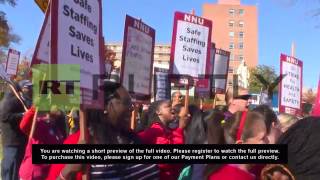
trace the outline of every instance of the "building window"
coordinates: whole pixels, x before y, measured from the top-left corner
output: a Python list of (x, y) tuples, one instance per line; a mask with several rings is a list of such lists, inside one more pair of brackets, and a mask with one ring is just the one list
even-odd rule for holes
[(244, 45), (243, 47), (243, 43), (239, 43), (239, 49), (243, 49)]
[(244, 14), (244, 9), (239, 9), (239, 15), (243, 16)]
[(233, 61), (235, 56), (234, 55), (232, 52), (230, 55), (230, 61)]
[(244, 59), (243, 55), (239, 55), (239, 61), (243, 61)]
[(235, 10), (233, 9), (229, 9), (229, 14), (230, 16), (234, 16), (235, 12)]
[(242, 39), (244, 38), (244, 32), (240, 31), (242, 32), (239, 32), (239, 38)]
[(234, 32), (230, 31), (232, 32), (229, 32), (229, 37), (233, 38), (234, 36)]
[(232, 21), (229, 21), (229, 27), (234, 27), (234, 21), (230, 20)]
[(243, 21), (239, 21), (239, 27), (244, 27), (244, 22)]
[(234, 49), (234, 43), (232, 42), (230, 42), (229, 47), (229, 49)]

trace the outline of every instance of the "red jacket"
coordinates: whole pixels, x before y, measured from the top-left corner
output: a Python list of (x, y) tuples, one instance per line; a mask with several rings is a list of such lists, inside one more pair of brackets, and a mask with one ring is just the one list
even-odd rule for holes
[[(168, 128), (164, 128), (159, 122), (152, 124), (151, 127), (140, 133), (138, 135), (144, 144), (184, 144), (184, 142), (183, 129), (179, 128), (175, 129), (176, 130), (171, 130)], [(164, 164), (159, 164), (160, 172), (160, 179), (169, 180), (177, 180), (182, 169), (182, 165)]]
[[(59, 178), (60, 173), (65, 166), (65, 164), (52, 164), (50, 167), (49, 174), (48, 172), (47, 180), (56, 180), (58, 176)], [(68, 137), (64, 142), (63, 144), (77, 144), (79, 140), (80, 136), (80, 131), (77, 131), (77, 132), (69, 136)], [(82, 180), (82, 173), (80, 172), (78, 173), (77, 174), (75, 180)]]
[[(41, 164), (37, 165), (32, 163), (32, 144), (61, 144), (64, 138), (62, 131), (57, 128), (54, 124), (46, 122), (46, 117), (38, 115), (36, 119), (36, 124), (34, 133), (32, 138), (28, 142), (23, 160), (19, 169), (19, 173), (20, 179), (25, 180), (41, 180), (47, 175), (50, 165), (48, 164)], [(25, 114), (22, 119), (20, 123), (20, 128), (22, 132), (29, 136), (31, 129), (32, 124), (35, 111), (34, 107), (31, 107)]]
[(32, 106), (24, 115), (19, 125), (21, 131), (24, 133), (25, 133), (28, 137), (31, 130), (32, 122), (35, 112), (35, 108)]
[[(144, 144), (184, 144), (183, 131), (181, 128), (177, 128), (177, 129), (172, 131), (172, 130), (165, 129), (158, 123), (154, 123), (150, 128), (138, 134)], [(159, 164), (160, 172), (160, 179), (169, 180), (173, 179), (176, 180), (178, 177), (181, 170), (181, 165), (177, 165), (161, 164), (160, 166)], [(59, 176), (60, 172), (64, 167), (66, 165), (62, 164), (52, 164), (48, 175), (47, 180), (54, 180)], [(80, 136), (80, 132), (79, 131), (74, 134), (70, 135), (65, 141), (64, 144), (76, 144), (78, 141)], [(77, 173), (76, 180), (81, 180), (81, 173)]]
[(253, 174), (250, 174), (250, 173), (240, 169), (237, 167), (233, 165), (224, 165), (217, 171), (213, 173), (209, 176), (208, 180), (245, 180), (254, 180), (255, 178)]

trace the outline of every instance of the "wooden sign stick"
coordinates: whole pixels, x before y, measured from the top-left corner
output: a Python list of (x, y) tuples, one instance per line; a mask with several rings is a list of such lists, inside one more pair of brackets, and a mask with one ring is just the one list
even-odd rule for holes
[(131, 118), (131, 122), (130, 126), (133, 131), (135, 128), (136, 122), (137, 110), (135, 105), (134, 104), (134, 108), (132, 112)]

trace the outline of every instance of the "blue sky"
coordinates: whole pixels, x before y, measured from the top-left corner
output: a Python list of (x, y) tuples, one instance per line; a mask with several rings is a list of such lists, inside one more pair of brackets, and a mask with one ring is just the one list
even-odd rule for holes
[[(304, 61), (304, 86), (313, 88), (317, 87), (318, 80), (320, 72), (320, 63), (319, 59), (320, 45), (318, 44), (320, 41), (320, 28), (315, 27), (320, 24), (319, 20), (311, 16), (313, 10), (320, 5), (316, 0), (301, 1), (293, 5), (289, 2), (297, 0), (242, 0), (243, 4), (257, 5), (259, 14), (259, 64), (269, 65), (272, 66), (279, 72), (279, 61), (280, 53), (290, 54), (291, 44), (294, 41), (296, 45), (296, 57)], [(173, 17), (174, 11), (180, 11), (189, 12), (194, 8), (197, 15), (202, 15), (202, 4), (206, 2), (215, 4), (216, 0), (119, 0), (103, 0), (103, 29), (105, 38), (107, 42), (122, 42), (125, 14), (140, 18), (149, 25), (156, 29), (156, 43), (170, 43), (172, 34)], [(14, 32), (21, 36), (22, 40), (20, 44), (13, 44), (12, 47), (22, 52), (22, 55), (32, 53), (35, 46), (44, 17), (44, 16), (33, 0), (18, 0), (18, 4), (15, 8), (5, 5), (0, 5), (0, 10), (7, 12), (7, 17)]]

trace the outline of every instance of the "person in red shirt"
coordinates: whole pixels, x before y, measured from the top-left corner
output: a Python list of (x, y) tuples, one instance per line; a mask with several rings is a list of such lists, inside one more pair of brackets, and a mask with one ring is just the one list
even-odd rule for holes
[[(32, 164), (32, 144), (62, 144), (66, 136), (66, 131), (64, 127), (66, 127), (64, 114), (60, 110), (56, 108), (52, 108), (51, 113), (41, 113), (39, 112), (36, 118), (36, 124), (33, 136), (29, 140), (26, 149), (25, 155), (21, 165), (19, 171), (20, 180), (43, 180), (47, 175), (49, 170), (50, 164), (44, 164), (38, 165)], [(35, 114), (35, 108), (31, 107), (25, 114), (20, 123), (20, 128), (28, 137), (31, 131), (32, 121)]]
[[(169, 123), (173, 121), (175, 117), (175, 114), (172, 108), (171, 102), (167, 100), (153, 102), (149, 108), (148, 118), (150, 127), (143, 131), (138, 134), (144, 144), (184, 144), (184, 129), (187, 124), (188, 118), (182, 114), (180, 115), (179, 124), (178, 128), (174, 129), (169, 129)], [(182, 167), (181, 165), (163, 164), (159, 164), (160, 172), (160, 179), (170, 180), (172, 179), (174, 180), (178, 178), (180, 172)], [(184, 110), (181, 111), (184, 112)]]

